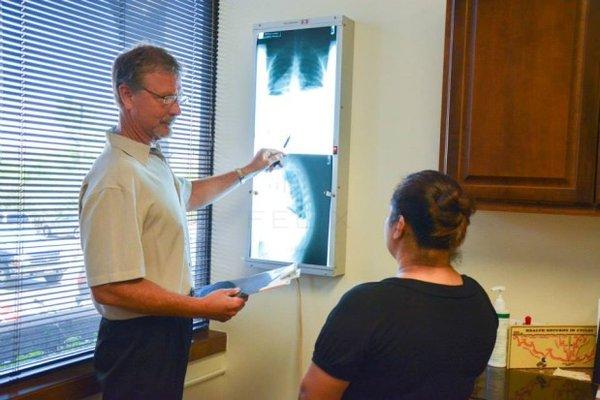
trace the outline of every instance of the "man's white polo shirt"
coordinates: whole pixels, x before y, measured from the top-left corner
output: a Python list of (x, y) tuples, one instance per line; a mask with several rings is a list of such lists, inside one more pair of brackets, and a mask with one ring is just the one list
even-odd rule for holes
[[(186, 207), (191, 193), (191, 181), (174, 176), (166, 162), (150, 152), (150, 146), (108, 131), (106, 146), (83, 181), (79, 200), (81, 240), (88, 282), (91, 287), (108, 283), (143, 278), (147, 279), (170, 291), (187, 295), (192, 287)], [(99, 312), (108, 319), (125, 319), (143, 316), (121, 308), (94, 303)]]

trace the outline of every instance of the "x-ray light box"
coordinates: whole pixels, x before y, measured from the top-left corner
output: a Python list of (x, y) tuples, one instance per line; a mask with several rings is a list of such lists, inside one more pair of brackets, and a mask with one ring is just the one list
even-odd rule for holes
[(253, 34), (255, 91), (254, 102), (254, 149), (267, 148), (281, 149), (287, 154), (282, 167), (268, 174), (261, 174), (253, 179), (251, 194), (250, 240), (247, 261), (249, 267), (274, 268), (293, 262), (298, 263), (303, 274), (331, 276), (344, 274), (345, 256), (347, 194), (353, 47), (353, 22), (342, 15), (332, 17), (303, 19), (254, 25)]

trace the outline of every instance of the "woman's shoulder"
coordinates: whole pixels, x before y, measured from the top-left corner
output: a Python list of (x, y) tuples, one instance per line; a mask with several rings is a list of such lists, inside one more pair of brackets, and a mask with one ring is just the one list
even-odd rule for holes
[(377, 282), (367, 282), (356, 285), (345, 293), (340, 300), (340, 305), (364, 308), (367, 307), (378, 307), (378, 299), (384, 301), (387, 296), (385, 295), (392, 290), (394, 291), (398, 290), (391, 287), (385, 280)]
[(349, 290), (346, 295), (354, 297), (358, 297), (367, 296), (375, 292), (378, 292), (385, 289), (386, 285), (383, 280), (378, 282), (366, 282), (358, 284)]
[(463, 285), (484, 294), (486, 293), (484, 288), (480, 285), (478, 281), (471, 277), (463, 274), (461, 276), (463, 280)]

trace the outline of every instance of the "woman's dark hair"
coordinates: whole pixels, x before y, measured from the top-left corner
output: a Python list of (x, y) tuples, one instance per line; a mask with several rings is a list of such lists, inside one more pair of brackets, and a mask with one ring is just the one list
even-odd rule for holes
[(127, 84), (132, 90), (137, 91), (143, 89), (142, 80), (144, 74), (156, 71), (165, 71), (173, 73), (179, 76), (181, 72), (181, 66), (175, 58), (166, 50), (162, 48), (146, 44), (140, 44), (127, 51), (120, 54), (114, 62), (112, 72), (113, 89), (117, 102), (121, 104), (118, 89), (121, 84)]
[(470, 222), (470, 216), (475, 212), (474, 203), (463, 191), (459, 184), (449, 176), (434, 170), (425, 170), (409, 175), (396, 188), (391, 200), (392, 212), (391, 210), (390, 224), (397, 222), (402, 215), (414, 233), (417, 244), (422, 248), (448, 250), (452, 253), (461, 245), (466, 235), (467, 227)]

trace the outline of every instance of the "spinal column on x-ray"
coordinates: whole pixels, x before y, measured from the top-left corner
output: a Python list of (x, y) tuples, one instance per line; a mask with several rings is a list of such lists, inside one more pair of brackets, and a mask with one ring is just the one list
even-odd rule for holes
[(274, 171), (270, 174), (262, 174), (255, 178), (254, 190), (256, 194), (253, 201), (252, 220), (251, 257), (254, 258), (285, 262), (295, 262), (319, 265), (326, 265), (328, 260), (329, 218), (331, 203), (327, 194), (331, 191), (331, 170), (332, 156), (320, 155), (292, 154), (285, 159), (284, 168)]

